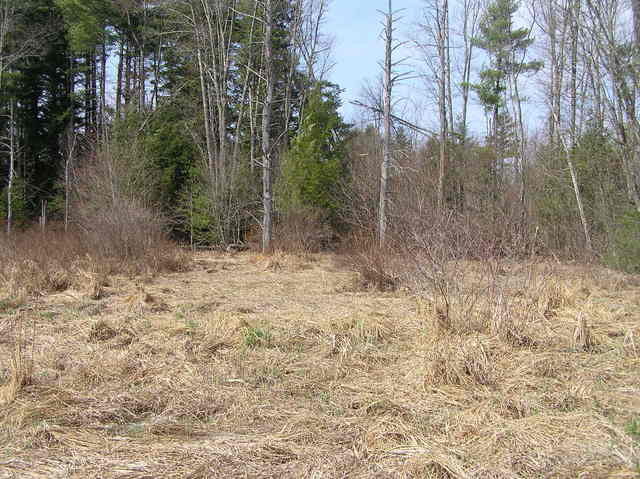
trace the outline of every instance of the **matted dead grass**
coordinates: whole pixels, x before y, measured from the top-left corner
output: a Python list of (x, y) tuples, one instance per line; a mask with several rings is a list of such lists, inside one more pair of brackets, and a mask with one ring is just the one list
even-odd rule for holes
[[(628, 424), (640, 415), (640, 282), (635, 278), (601, 269), (537, 264), (506, 264), (500, 272), (501, 284), (470, 309), (465, 301), (452, 302), (445, 315), (436, 298), (426, 293), (357, 291), (354, 273), (339, 268), (330, 256), (279, 254), (268, 258), (252, 254), (211, 254), (196, 255), (193, 270), (133, 280), (114, 276), (101, 283), (99, 295), (91, 286), (0, 306), (0, 478), (213, 478), (218, 477), (401, 478), (568, 478), (637, 477), (640, 445), (625, 431)], [(468, 263), (468, 288), (483, 281), (479, 266)]]

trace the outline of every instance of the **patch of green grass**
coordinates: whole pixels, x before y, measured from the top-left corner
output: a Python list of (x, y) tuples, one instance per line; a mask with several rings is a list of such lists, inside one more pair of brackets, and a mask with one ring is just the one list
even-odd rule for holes
[(192, 319), (186, 319), (185, 322), (185, 326), (189, 334), (194, 334), (199, 327), (199, 323), (196, 321)]
[(188, 316), (182, 311), (179, 311), (175, 313), (176, 320), (183, 322), (185, 329), (185, 334), (190, 335), (194, 335), (197, 331), (200, 326), (200, 323)]
[(9, 313), (13, 312), (14, 310), (18, 308), (18, 305), (17, 301), (9, 297), (5, 298), (0, 299), (0, 314)]
[(244, 344), (248, 347), (252, 348), (261, 347), (270, 347), (272, 343), (273, 338), (271, 332), (267, 329), (263, 327), (249, 327), (244, 330)]
[[(640, 416), (635, 416), (626, 427), (626, 431), (632, 438), (635, 443), (640, 447)], [(636, 457), (636, 472), (640, 473), (640, 458)]]
[(109, 424), (105, 426), (106, 431), (112, 435), (116, 436), (120, 436), (139, 437), (143, 436), (146, 431), (145, 425), (140, 423), (127, 423), (123, 424)]
[(636, 417), (635, 416), (627, 426), (626, 430), (629, 435), (637, 442), (640, 442), (640, 416)]
[(256, 373), (257, 373), (252, 382), (256, 387), (267, 386), (271, 386), (282, 380), (284, 376), (284, 371), (280, 367), (271, 365), (259, 369)]

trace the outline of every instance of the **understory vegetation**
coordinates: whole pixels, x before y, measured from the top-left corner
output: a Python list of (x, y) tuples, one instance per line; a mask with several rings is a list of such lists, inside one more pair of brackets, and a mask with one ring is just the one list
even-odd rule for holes
[[(146, 240), (125, 236), (143, 231), (198, 248), (241, 244), (268, 252), (277, 249), (305, 251), (348, 248), (351, 237), (388, 234), (390, 238), (413, 237), (426, 225), (453, 226), (445, 241), (455, 243), (458, 232), (492, 242), (491, 254), (513, 257), (543, 256), (597, 262), (632, 273), (640, 271), (639, 121), (634, 112), (640, 25), (635, 2), (551, 2), (528, 6), (513, 0), (427, 0), (410, 36), (412, 66), (390, 57), (389, 85), (366, 87), (349, 124), (342, 116), (342, 89), (329, 81), (332, 39), (326, 27), (328, 0), (114, 2), (103, 0), (2, 0), (0, 6), (0, 117), (0, 215), (7, 233), (42, 223), (64, 223), (66, 230), (79, 231), (103, 250), (132, 247)], [(401, 29), (391, 8), (385, 14), (385, 40), (392, 54), (402, 39), (392, 35)], [(419, 78), (410, 98), (400, 98), (397, 88), (412, 67)], [(423, 86), (429, 101), (411, 114), (410, 102), (419, 103)], [(532, 29), (517, 26), (528, 14), (532, 17)], [(535, 110), (528, 96), (533, 87), (540, 106)], [(533, 116), (544, 118), (538, 125), (528, 121)], [(633, 27), (620, 19), (634, 18)]]

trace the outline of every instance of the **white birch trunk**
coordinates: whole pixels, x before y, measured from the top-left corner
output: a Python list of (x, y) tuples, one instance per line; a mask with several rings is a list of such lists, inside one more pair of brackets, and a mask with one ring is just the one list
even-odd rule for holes
[(13, 190), (15, 171), (15, 139), (14, 116), (14, 106), (12, 101), (10, 108), (9, 145), (10, 143), (10, 165), (7, 192), (7, 234), (11, 234), (12, 230), (13, 212), (13, 207), (12, 203), (13, 199)]

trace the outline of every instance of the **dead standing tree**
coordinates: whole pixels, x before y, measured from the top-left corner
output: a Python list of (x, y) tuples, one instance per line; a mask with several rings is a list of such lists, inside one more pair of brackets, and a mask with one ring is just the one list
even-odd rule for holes
[(6, 230), (7, 234), (11, 234), (12, 230), (13, 216), (13, 192), (15, 176), (17, 147), (15, 121), (15, 110), (13, 100), (10, 106), (8, 134), (7, 140), (0, 143), (9, 151), (9, 172), (7, 188), (7, 219)]
[(395, 23), (398, 11), (392, 11), (392, 0), (388, 0), (388, 8), (386, 12), (380, 11), (384, 18), (383, 36), (385, 44), (385, 56), (383, 66), (383, 157), (381, 167), (378, 218), (378, 239), (380, 247), (384, 247), (387, 237), (388, 221), (390, 198), (389, 178), (392, 165), (391, 139), (392, 129), (392, 95), (394, 85), (406, 76), (406, 73), (397, 73), (395, 68), (405, 60), (393, 60), (393, 54), (405, 44), (401, 42), (394, 42)]
[(437, 86), (435, 95), (437, 99), (439, 118), (439, 150), (437, 196), (437, 208), (441, 213), (444, 202), (444, 190), (445, 176), (449, 154), (450, 136), (450, 130), (453, 126), (452, 121), (453, 114), (452, 109), (450, 48), (449, 33), (449, 0), (429, 0), (423, 11), (425, 21), (417, 26), (422, 34), (420, 39), (416, 40), (415, 44), (431, 74), (429, 81), (435, 80)]

